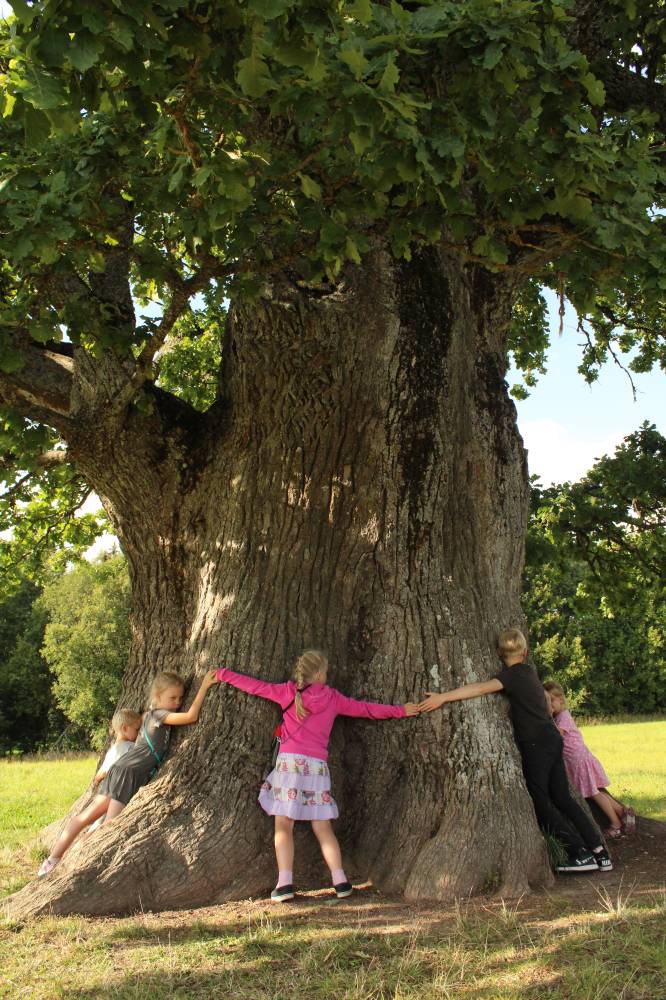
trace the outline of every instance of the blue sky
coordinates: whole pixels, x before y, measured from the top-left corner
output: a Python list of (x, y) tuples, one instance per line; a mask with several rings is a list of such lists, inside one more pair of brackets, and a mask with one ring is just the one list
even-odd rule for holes
[[(646, 375), (632, 375), (637, 392), (635, 402), (627, 375), (610, 360), (603, 369), (597, 381), (590, 386), (576, 370), (580, 361), (582, 336), (577, 332), (575, 313), (569, 308), (565, 314), (563, 334), (558, 333), (559, 322), (555, 297), (548, 295), (553, 321), (548, 371), (526, 401), (516, 401), (519, 427), (527, 448), (530, 473), (538, 475), (544, 485), (580, 478), (599, 456), (612, 452), (617, 444), (646, 420), (655, 424), (662, 434), (666, 434), (666, 373), (659, 370)], [(509, 384), (517, 382), (516, 373), (509, 373)]]

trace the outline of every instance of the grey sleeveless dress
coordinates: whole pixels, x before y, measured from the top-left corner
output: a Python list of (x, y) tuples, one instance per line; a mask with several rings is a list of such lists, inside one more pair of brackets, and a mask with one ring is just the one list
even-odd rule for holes
[(126, 805), (139, 788), (146, 784), (157, 766), (157, 762), (144, 735), (145, 731), (162, 761), (169, 745), (170, 727), (163, 724), (162, 720), (170, 713), (166, 709), (155, 709), (147, 712), (139, 735), (133, 748), (120, 758), (110, 769), (106, 777), (99, 785), (98, 792)]

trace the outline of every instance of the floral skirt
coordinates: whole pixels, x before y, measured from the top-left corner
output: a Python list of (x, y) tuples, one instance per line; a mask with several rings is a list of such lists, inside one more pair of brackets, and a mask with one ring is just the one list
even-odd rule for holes
[(327, 762), (313, 758), (291, 753), (279, 753), (275, 768), (269, 773), (261, 787), (258, 800), (264, 811), (270, 815), (286, 816), (295, 820), (327, 820), (337, 818), (339, 814), (337, 805), (331, 794), (330, 774)]

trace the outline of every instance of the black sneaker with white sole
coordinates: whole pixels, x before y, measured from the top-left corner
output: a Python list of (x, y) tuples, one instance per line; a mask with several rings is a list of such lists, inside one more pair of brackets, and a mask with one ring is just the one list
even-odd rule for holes
[(599, 871), (604, 872), (609, 872), (613, 870), (613, 864), (610, 856), (606, 850), (602, 848), (602, 850), (593, 852), (593, 857), (597, 865)]
[(599, 870), (595, 855), (588, 851), (582, 851), (577, 854), (571, 856), (566, 862), (555, 865), (555, 870), (559, 873), (575, 873), (593, 871)]
[(347, 882), (343, 882), (336, 885), (334, 887), (337, 898), (345, 898), (351, 895), (353, 891), (353, 887), (351, 883)]
[(276, 887), (271, 893), (271, 901), (278, 902), (292, 900), (295, 894), (294, 889), (292, 884)]

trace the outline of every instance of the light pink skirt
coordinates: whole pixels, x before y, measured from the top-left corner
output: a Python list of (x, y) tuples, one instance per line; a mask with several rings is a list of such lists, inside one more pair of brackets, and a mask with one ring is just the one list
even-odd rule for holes
[(339, 814), (337, 805), (331, 794), (330, 772), (326, 761), (291, 753), (279, 753), (275, 768), (269, 773), (261, 787), (258, 800), (264, 811), (270, 815), (286, 816), (295, 820), (327, 820), (337, 818)]
[(565, 765), (570, 782), (586, 799), (595, 795), (602, 788), (606, 788), (610, 782), (601, 764), (591, 752), (585, 748), (584, 752), (577, 752), (573, 754), (564, 756)]

